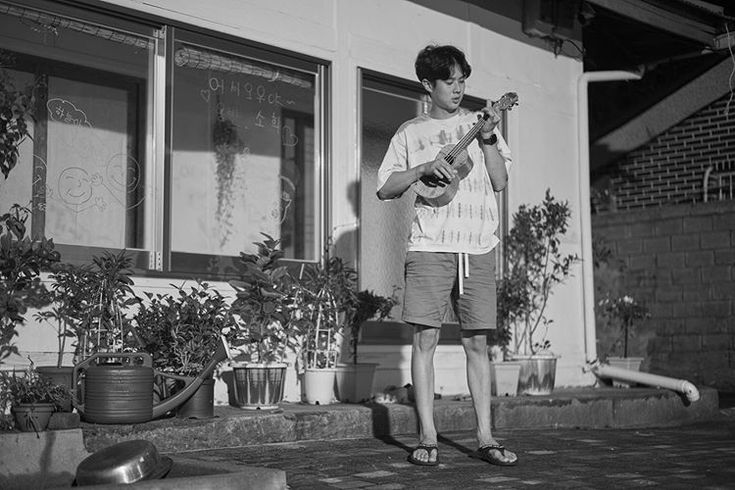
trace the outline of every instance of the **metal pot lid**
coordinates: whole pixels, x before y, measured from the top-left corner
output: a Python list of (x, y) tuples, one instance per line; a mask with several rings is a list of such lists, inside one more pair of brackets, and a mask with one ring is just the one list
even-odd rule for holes
[(76, 486), (106, 484), (128, 484), (143, 480), (149, 480), (162, 478), (170, 471), (172, 464), (171, 458), (161, 457), (152, 443), (144, 440), (134, 440), (118, 443), (98, 451), (86, 458), (78, 465), (76, 473)]

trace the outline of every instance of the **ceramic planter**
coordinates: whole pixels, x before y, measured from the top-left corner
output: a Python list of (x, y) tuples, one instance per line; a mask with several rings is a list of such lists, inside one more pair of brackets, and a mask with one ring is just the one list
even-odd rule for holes
[(55, 410), (54, 403), (20, 403), (22, 404), (13, 405), (11, 409), (15, 422), (15, 427), (21, 431), (26, 432), (41, 432), (47, 429), (52, 414)]
[(361, 403), (370, 400), (372, 396), (373, 384), (376, 369), (379, 364), (375, 363), (341, 363), (337, 365), (336, 376), (336, 393), (339, 401), (345, 403)]
[(304, 397), (306, 402), (313, 405), (327, 405), (332, 403), (334, 399), (336, 368), (306, 368), (303, 376), (304, 390)]
[(529, 355), (530, 356), (514, 355), (511, 360), (519, 362), (520, 366), (517, 394), (536, 395), (548, 395), (552, 393), (554, 388), (555, 380), (557, 357), (551, 354)]
[(503, 362), (491, 362), (491, 392), (493, 396), (514, 396), (517, 394), (520, 370), (521, 366), (519, 362), (511, 361)]
[(270, 364), (246, 364), (233, 366), (233, 384), (235, 392), (235, 402), (241, 408), (253, 410), (268, 410), (277, 409), (283, 400), (285, 384), (285, 378), (287, 363), (272, 363)]

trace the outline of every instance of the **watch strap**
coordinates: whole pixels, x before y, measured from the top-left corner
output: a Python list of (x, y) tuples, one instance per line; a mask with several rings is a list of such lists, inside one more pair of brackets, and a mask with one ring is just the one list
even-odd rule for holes
[(497, 143), (498, 139), (496, 134), (494, 133), (493, 132), (489, 138), (482, 138), (482, 140), (483, 144), (488, 145), (494, 145)]

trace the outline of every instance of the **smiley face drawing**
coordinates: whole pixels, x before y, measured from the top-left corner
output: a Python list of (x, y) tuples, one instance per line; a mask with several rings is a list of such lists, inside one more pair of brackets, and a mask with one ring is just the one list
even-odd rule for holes
[(79, 206), (89, 202), (91, 200), (93, 191), (92, 186), (92, 179), (89, 174), (85, 169), (78, 167), (67, 167), (61, 173), (58, 180), (58, 190), (59, 196), (65, 204), (73, 206)]

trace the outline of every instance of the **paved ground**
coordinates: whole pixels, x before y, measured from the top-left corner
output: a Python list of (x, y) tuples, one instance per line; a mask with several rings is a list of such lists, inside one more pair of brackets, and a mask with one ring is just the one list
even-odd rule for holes
[(411, 437), (287, 443), (168, 454), (181, 464), (212, 463), (226, 464), (235, 471), (238, 465), (261, 466), (286, 470), (290, 489), (410, 489), (417, 488), (440, 489), (521, 488), (628, 488), (656, 486), (668, 489), (685, 488), (716, 489), (735, 488), (735, 408), (725, 406), (715, 420), (681, 427), (646, 429), (587, 429), (503, 430), (495, 435), (519, 455), (520, 461), (517, 467), (496, 467), (470, 457), (474, 444), (473, 432), (443, 433), (439, 446), (442, 464), (437, 467), (417, 467), (406, 462), (407, 451), (416, 441)]

